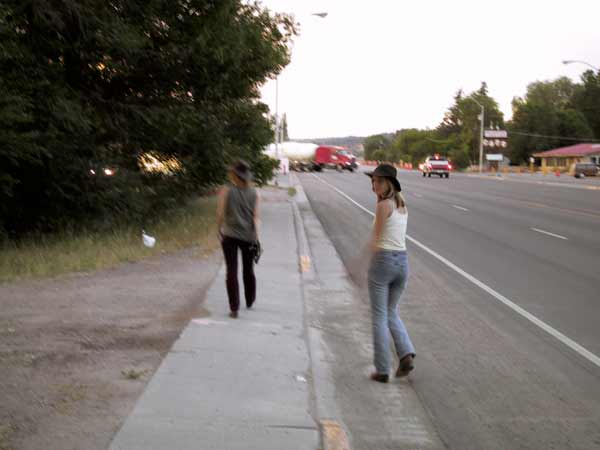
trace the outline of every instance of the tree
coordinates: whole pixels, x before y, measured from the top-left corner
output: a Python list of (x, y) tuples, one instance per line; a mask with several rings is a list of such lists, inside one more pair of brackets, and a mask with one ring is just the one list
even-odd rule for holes
[[(365, 160), (389, 160), (389, 150), (391, 142), (388, 136), (384, 134), (379, 134), (375, 135), (369, 136), (365, 139), (363, 144), (364, 148)], [(375, 153), (376, 151), (380, 151), (376, 154)]]
[(583, 113), (573, 108), (573, 97), (577, 89), (577, 85), (567, 78), (563, 77), (552, 81), (537, 81), (528, 85), (527, 92), (524, 98), (513, 98), (513, 117), (508, 127), (510, 138), (509, 145), (510, 159), (515, 162), (526, 162), (533, 153), (574, 144), (577, 138), (584, 140), (593, 137), (593, 133)]
[(454, 97), (454, 103), (444, 115), (442, 121), (437, 128), (438, 134), (443, 137), (447, 137), (454, 134), (458, 134), (462, 131), (463, 117), (463, 112), (461, 111), (461, 107), (464, 94), (462, 89), (459, 89)]
[(397, 162), (403, 160), (418, 166), (426, 157), (435, 153), (439, 153), (449, 157), (457, 168), (467, 167), (474, 161), (478, 160), (479, 152), (480, 109), (478, 103), (483, 104), (486, 110), (485, 119), (486, 128), (493, 125), (504, 126), (503, 115), (494, 99), (488, 95), (487, 83), (483, 82), (479, 90), (466, 96), (462, 90), (458, 90), (454, 97), (454, 102), (445, 114), (441, 122), (435, 130), (425, 129), (404, 129), (397, 131), (391, 143), (382, 135), (371, 136), (365, 140), (365, 155), (370, 155), (382, 148), (377, 156), (386, 155), (385, 159)]
[(384, 161), (390, 161), (389, 152), (386, 150), (382, 148), (377, 148), (372, 154), (372, 160), (381, 162)]
[(435, 137), (435, 132), (431, 130), (409, 129), (402, 129), (397, 132), (392, 147), (392, 152), (394, 160), (401, 160), (417, 164), (426, 158), (429, 154), (433, 153), (434, 146), (433, 141)]
[[(54, 229), (86, 221), (124, 217), (141, 222), (146, 216), (224, 179), (226, 165), (235, 158), (244, 157), (254, 166), (258, 181), (265, 180), (274, 164), (261, 154), (264, 147), (272, 141), (273, 133), (267, 107), (260, 102), (259, 86), (280, 72), (290, 59), (289, 44), (297, 29), (289, 16), (271, 13), (256, 3), (234, 0), (150, 0), (142, 4), (135, 0), (68, 0), (57, 2), (46, 0), (7, 0), (0, 5), (0, 182), (0, 227), (16, 232), (34, 229)], [(149, 173), (140, 163), (142, 156), (152, 154), (159, 160), (176, 160), (180, 169), (169, 173)], [(101, 175), (104, 168), (115, 169), (111, 177)]]
[(600, 140), (600, 72), (596, 73), (588, 69), (582, 76), (582, 84), (576, 86), (572, 98), (572, 106), (583, 114), (593, 132), (595, 138)]
[(504, 119), (497, 102), (488, 95), (488, 88), (486, 83), (482, 82), (480, 89), (466, 96), (460, 89), (454, 97), (454, 103), (446, 113), (440, 125), (436, 128), (437, 136), (441, 139), (446, 139), (454, 145), (453, 150), (456, 157), (454, 161), (463, 165), (468, 160), (473, 163), (479, 160), (480, 117), (481, 112), (480, 104), (484, 106), (484, 128), (490, 128), (493, 124), (504, 128)]

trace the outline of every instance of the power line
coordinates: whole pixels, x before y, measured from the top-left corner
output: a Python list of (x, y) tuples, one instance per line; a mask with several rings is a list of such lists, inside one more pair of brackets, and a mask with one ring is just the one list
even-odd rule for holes
[(509, 135), (512, 134), (521, 135), (523, 136), (538, 137), (556, 139), (576, 141), (585, 142), (600, 142), (600, 139), (586, 138), (569, 137), (563, 136), (554, 136), (537, 134), (533, 133), (529, 133), (514, 131), (509, 131)]
[(450, 139), (443, 140), (439, 140), (428, 137), (425, 137), (426, 140), (430, 141), (435, 143), (446, 144), (450, 142)]

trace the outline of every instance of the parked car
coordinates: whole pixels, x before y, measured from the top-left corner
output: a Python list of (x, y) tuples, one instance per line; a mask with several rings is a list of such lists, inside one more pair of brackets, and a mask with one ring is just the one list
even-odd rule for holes
[(437, 175), (444, 177), (449, 178), (450, 173), (452, 166), (450, 162), (446, 158), (436, 154), (433, 156), (427, 157), (424, 163), (419, 166), (424, 178), (426, 176), (431, 177), (432, 174)]
[(594, 163), (590, 162), (588, 163), (576, 163), (574, 169), (574, 174), (575, 178), (582, 178), (586, 176), (598, 176), (600, 173), (600, 168)]

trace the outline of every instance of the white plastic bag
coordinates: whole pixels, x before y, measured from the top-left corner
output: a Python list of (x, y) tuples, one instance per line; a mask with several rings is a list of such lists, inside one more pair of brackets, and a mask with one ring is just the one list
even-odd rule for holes
[(143, 244), (147, 247), (151, 248), (155, 246), (156, 240), (155, 238), (151, 236), (146, 234), (144, 230), (142, 230), (142, 238)]

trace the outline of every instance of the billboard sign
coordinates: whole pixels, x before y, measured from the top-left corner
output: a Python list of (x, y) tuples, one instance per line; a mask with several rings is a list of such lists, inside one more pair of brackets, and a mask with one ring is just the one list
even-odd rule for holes
[(506, 130), (492, 129), (484, 130), (483, 147), (489, 150), (494, 151), (501, 151), (507, 147), (507, 142), (508, 134)]
[(484, 138), (495, 139), (506, 139), (508, 138), (508, 134), (506, 130), (499, 130), (491, 129), (489, 130), (484, 130)]

